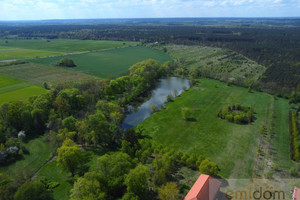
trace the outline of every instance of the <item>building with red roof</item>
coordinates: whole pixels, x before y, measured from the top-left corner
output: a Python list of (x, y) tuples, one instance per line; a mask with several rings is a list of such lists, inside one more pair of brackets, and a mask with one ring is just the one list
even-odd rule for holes
[(295, 186), (294, 188), (293, 195), (293, 200), (300, 200), (300, 189)]
[(218, 180), (208, 175), (201, 174), (193, 186), (184, 199), (185, 200), (215, 200), (217, 194), (218, 194), (221, 184), (222, 183)]

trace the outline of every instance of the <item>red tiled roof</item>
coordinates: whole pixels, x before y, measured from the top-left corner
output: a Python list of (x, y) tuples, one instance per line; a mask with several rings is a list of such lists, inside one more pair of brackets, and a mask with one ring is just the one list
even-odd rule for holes
[(300, 189), (295, 186), (294, 189), (293, 196), (293, 200), (300, 200)]
[(184, 200), (210, 200), (214, 199), (219, 190), (220, 186), (221, 186), (221, 182), (216, 179), (215, 179), (208, 175), (201, 174), (191, 189), (186, 196)]

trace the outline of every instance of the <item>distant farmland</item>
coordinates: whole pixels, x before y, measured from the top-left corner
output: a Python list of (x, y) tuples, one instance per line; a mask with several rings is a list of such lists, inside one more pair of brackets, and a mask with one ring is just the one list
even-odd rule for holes
[(58, 84), (60, 83), (85, 80), (98, 79), (97, 77), (88, 75), (86, 74), (75, 71), (66, 70), (63, 68), (57, 68), (55, 67), (36, 64), (30, 63), (25, 63), (27, 64), (16, 65), (1, 67), (0, 68), (0, 73), (5, 74), (9, 76), (15, 77), (29, 82), (34, 85), (42, 87), (45, 82), (53, 86)]
[(0, 60), (21, 59), (41, 57), (53, 56), (66, 54), (80, 52), (86, 52), (98, 50), (108, 49), (120, 47), (133, 46), (137, 44), (137, 42), (117, 41), (112, 41), (96, 40), (98, 41), (90, 40), (71, 40), (63, 39), (51, 40), (39, 39), (35, 40), (31, 39), (32, 40), (0, 40)]
[(20, 80), (3, 75), (0, 74), (0, 105), (4, 103), (16, 100), (27, 100), (29, 97), (37, 95), (44, 93), (46, 93), (46, 90), (40, 87), (34, 86), (27, 83), (21, 80)]
[[(71, 70), (79, 71), (87, 74), (97, 76), (102, 78), (106, 78), (111, 76), (115, 77), (125, 73), (128, 71), (129, 67), (138, 62), (152, 58), (153, 59), (157, 60), (161, 63), (172, 60), (172, 58), (167, 54), (160, 51), (141, 46), (137, 46), (133, 47), (119, 48), (79, 54), (69, 55), (67, 56), (74, 61), (77, 67), (70, 69)], [(32, 59), (31, 62), (47, 65), (55, 66), (58, 61), (65, 56), (57, 56), (55, 57), (44, 58), (36, 59)]]

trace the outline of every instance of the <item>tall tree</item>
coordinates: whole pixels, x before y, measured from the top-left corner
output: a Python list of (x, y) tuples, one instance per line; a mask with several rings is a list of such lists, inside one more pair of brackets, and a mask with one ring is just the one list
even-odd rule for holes
[(130, 192), (134, 193), (136, 195), (141, 199), (146, 199), (148, 194), (149, 187), (148, 186), (149, 170), (147, 166), (139, 164), (135, 169), (130, 170), (130, 171), (126, 177), (124, 182), (127, 187), (127, 191)]
[(72, 172), (71, 173), (73, 177), (77, 171), (82, 167), (83, 167), (86, 162), (87, 162), (86, 158), (84, 158), (83, 154), (80, 148), (76, 145), (71, 146), (67, 145), (63, 145), (63, 146), (57, 149), (58, 157), (57, 162), (59, 167), (64, 171)]

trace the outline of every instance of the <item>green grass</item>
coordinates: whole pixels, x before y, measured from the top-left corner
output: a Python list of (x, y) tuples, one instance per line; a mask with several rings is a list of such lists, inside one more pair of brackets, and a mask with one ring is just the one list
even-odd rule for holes
[(0, 75), (0, 88), (1, 88), (12, 85), (17, 84), (23, 82), (21, 81), (11, 77), (3, 76), (5, 75)]
[[(40, 57), (53, 56), (62, 55), (62, 53), (49, 51), (41, 50), (28, 49), (16, 48), (12, 48), (6, 47), (8, 48), (0, 48), (0, 61), (7, 60), (22, 59)], [(26, 47), (29, 48), (29, 47), (30, 46)]]
[[(141, 46), (134, 47), (120, 48), (100, 51), (81, 54), (71, 55), (67, 56), (74, 61), (77, 66), (69, 70), (82, 72), (87, 74), (97, 76), (103, 78), (114, 76), (115, 77), (127, 72), (129, 67), (138, 62), (151, 58), (163, 63), (172, 59), (169, 55), (160, 51)], [(36, 63), (48, 65), (55, 66), (58, 61), (65, 56), (56, 56), (58, 57), (43, 58), (30, 60)]]
[(290, 144), (289, 127), (288, 120), (290, 107), (287, 100), (283, 99), (277, 99), (276, 101), (275, 99), (275, 103), (274, 116), (275, 114), (274, 123), (274, 136), (272, 141), (273, 145), (274, 152), (273, 153), (273, 159), (274, 163), (278, 165), (280, 169), (289, 170), (292, 166), (296, 164), (296, 162), (292, 161), (290, 158)]
[(0, 74), (0, 105), (4, 103), (9, 102), (16, 100), (27, 100), (29, 97), (48, 92), (46, 90), (40, 87), (34, 86), (25, 82), (26, 81), (19, 80), (15, 78), (10, 78), (9, 76)]
[[(182, 151), (191, 153), (200, 154), (207, 156), (217, 163), (221, 169), (220, 174), (226, 178), (247, 178), (252, 177), (252, 167), (256, 158), (256, 153), (258, 146), (258, 139), (260, 134), (260, 130), (265, 118), (266, 109), (273, 100), (272, 96), (267, 94), (258, 92), (248, 93), (247, 89), (233, 86), (228, 88), (224, 83), (214, 80), (202, 79), (197, 89), (191, 89), (183, 94), (167, 105), (168, 108), (155, 113), (140, 124), (145, 128), (145, 132), (157, 142)], [(216, 117), (219, 111), (224, 105), (237, 103), (254, 107), (256, 120), (252, 123), (248, 125), (239, 125), (222, 120)], [(286, 117), (287, 101), (279, 99), (274, 108), (279, 112), (276, 116), (285, 113), (280, 120), (278, 116), (276, 123), (281, 129), (278, 133), (278, 137), (286, 138), (287, 130), (287, 121)], [(189, 107), (192, 111), (192, 116), (196, 121), (186, 121), (182, 119), (181, 112), (182, 107)], [(280, 154), (286, 157), (286, 150)], [(288, 147), (284, 145), (280, 148), (284, 149)]]
[(61, 200), (68, 200), (69, 192), (72, 187), (73, 187), (71, 183), (70, 182), (69, 183), (71, 174), (69, 173), (62, 172), (58, 166), (57, 165), (56, 159), (55, 159), (49, 163), (40, 170), (38, 174), (37, 173), (38, 178), (45, 177), (49, 180), (53, 182), (57, 182), (61, 184), (56, 188), (53, 189), (53, 193), (54, 199)]
[[(42, 168), (39, 172), (36, 177), (38, 179), (44, 177), (45, 177), (52, 182), (57, 182), (61, 184), (56, 188), (53, 191), (54, 199), (61, 200), (67, 200), (69, 195), (70, 189), (72, 189), (73, 185), (71, 183), (71, 173), (62, 172), (60, 168), (57, 165), (56, 159), (57, 157), (54, 158), (54, 159)], [(90, 168), (92, 171), (97, 165), (97, 161), (99, 157), (105, 153), (105, 151), (96, 152), (90, 151), (85, 151), (86, 154), (89, 154), (91, 159), (87, 164)]]
[(73, 81), (78, 81), (85, 80), (96, 79), (97, 77), (87, 75), (87, 74), (82, 73), (74, 71), (63, 69), (65, 68), (60, 68), (48, 66), (29, 63), (26, 64), (9, 66), (4, 67), (0, 67), (0, 73), (16, 77), (20, 79), (25, 80), (35, 85), (40, 86), (42, 87), (44, 82), (46, 82), (51, 85), (56, 85), (60, 83), (68, 82)]
[[(122, 47), (130, 45), (137, 45), (138, 43), (139, 42), (117, 41), (94, 40), (80, 40), (58, 39), (51, 40), (41, 39), (31, 39), (29, 40), (0, 40), (0, 51), (2, 47), (3, 48), (8, 47), (28, 49), (57, 52), (67, 53), (78, 52), (83, 52), (97, 50), (114, 48), (118, 47)], [(6, 44), (5, 41), (9, 41)]]
[(45, 141), (44, 137), (40, 137), (40, 138), (35, 139), (23, 144), (29, 151), (31, 153), (28, 155), (24, 155), (24, 158), (21, 160), (19, 160), (12, 164), (8, 166), (0, 167), (0, 172), (9, 176), (15, 177), (13, 176), (20, 173), (20, 172), (24, 172), (29, 174), (30, 175), (32, 174), (42, 166), (50, 157), (50, 150), (48, 145)]

